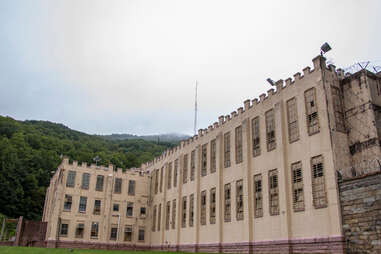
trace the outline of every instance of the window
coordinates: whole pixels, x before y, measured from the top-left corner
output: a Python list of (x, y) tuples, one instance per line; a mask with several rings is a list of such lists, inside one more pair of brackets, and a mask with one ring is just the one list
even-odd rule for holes
[(333, 105), (335, 117), (336, 126), (336, 130), (338, 131), (345, 132), (344, 116), (343, 107), (343, 103), (342, 99), (343, 97), (339, 88), (332, 86), (331, 85), (332, 97)]
[(194, 181), (195, 175), (195, 153), (196, 153), (194, 149), (191, 153), (191, 164), (190, 162), (191, 166), (190, 179), (192, 181)]
[(145, 240), (145, 229), (142, 227), (139, 228), (138, 237), (138, 241), (144, 242)]
[(158, 192), (159, 177), (159, 170), (157, 170), (159, 169), (155, 170), (155, 194), (159, 193)]
[(113, 211), (117, 212), (118, 210), (119, 212), (119, 204), (113, 204)]
[(65, 237), (69, 236), (68, 235), (68, 230), (69, 224), (66, 222), (61, 222), (60, 229), (60, 236)]
[(110, 240), (117, 240), (117, 236), (118, 230), (117, 225), (113, 224), (111, 227), (110, 236)]
[(202, 145), (201, 163), (201, 176), (206, 176), (207, 174), (207, 144), (203, 144), (205, 145)]
[(230, 167), (230, 132), (228, 132), (224, 134), (224, 167), (226, 168)]
[(80, 199), (79, 208), (79, 212), (81, 213), (85, 213), (86, 211), (87, 201), (87, 197), (85, 197), (81, 196)]
[(167, 189), (171, 189), (172, 173), (172, 162), (170, 162), (169, 164), (168, 162), (167, 174), (168, 172), (167, 179)]
[(140, 210), (140, 218), (145, 219), (146, 217), (146, 207), (141, 207)]
[(174, 163), (174, 181), (173, 186), (176, 187), (177, 187), (178, 170), (178, 168), (179, 161), (177, 158)]
[(224, 185), (224, 220), (226, 222), (230, 222), (231, 220), (231, 187), (230, 183)]
[(187, 183), (188, 171), (188, 154), (185, 154), (183, 158), (183, 184)]
[(256, 118), (252, 119), (252, 130), (253, 148), (253, 155), (254, 157), (259, 156), (261, 152), (260, 147), (260, 134), (259, 117), (254, 117)]
[(84, 225), (83, 223), (79, 223), (79, 225), (78, 223), (75, 231), (75, 237), (78, 238), (83, 238), (84, 232)]
[(120, 194), (121, 193), (122, 185), (122, 179), (120, 178), (116, 178), (115, 181), (114, 189), (114, 193)]
[(186, 216), (187, 202), (187, 198), (185, 195), (182, 199), (182, 221), (181, 225), (183, 229), (184, 228), (186, 227)]
[(64, 211), (69, 211), (71, 210), (72, 202), (72, 196), (70, 195), (65, 195), (64, 206)]
[(296, 99), (295, 97), (290, 99), (287, 102), (287, 111), (288, 125), (289, 143), (291, 143), (297, 141), (299, 138), (298, 115), (297, 117), (297, 106)]
[(210, 144), (210, 151), (211, 149), (210, 158), (210, 172), (212, 173), (216, 172), (216, 139), (213, 139)]
[(133, 229), (132, 225), (125, 225), (124, 234), (124, 241), (126, 241), (131, 242), (133, 237)]
[(170, 214), (171, 202), (169, 201), (167, 201), (166, 212), (166, 218), (165, 229), (168, 230), (169, 230), (170, 218)]
[(242, 126), (239, 126), (235, 128), (235, 154), (236, 164), (238, 164), (242, 162), (243, 161), (242, 140), (243, 142), (242, 130)]
[(164, 167), (162, 167), (160, 171), (160, 194), (162, 192), (163, 180), (163, 175)]
[(304, 211), (304, 200), (303, 185), (302, 164), (301, 162), (297, 162), (292, 164), (291, 163), (292, 177), (293, 199), (293, 208), (295, 212), (300, 211)]
[(101, 200), (95, 200), (94, 203), (94, 207), (93, 214), (95, 215), (99, 215), (101, 211)]
[(210, 224), (215, 224), (216, 222), (216, 188), (212, 188), (210, 191)]
[(201, 192), (201, 215), (200, 224), (202, 225), (206, 225), (206, 192), (205, 190)]
[(193, 227), (194, 223), (194, 194), (192, 194), (190, 195), (189, 204), (189, 227)]
[(133, 203), (131, 202), (127, 202), (126, 216), (128, 217), (132, 217), (133, 215)]
[(172, 229), (175, 229), (176, 225), (176, 199), (172, 201), (172, 221), (171, 226), (172, 224)]
[(96, 191), (103, 191), (104, 177), (103, 175), (97, 175), (96, 186)]
[(324, 170), (323, 163), (323, 157), (321, 155), (314, 157), (311, 159), (312, 177), (312, 184), (313, 204), (315, 208), (322, 208), (327, 206), (327, 200), (325, 188)]
[(74, 171), (69, 171), (67, 177), (66, 187), (74, 187), (75, 183), (76, 172)]
[(279, 195), (278, 180), (278, 176), (277, 169), (276, 169), (269, 171), (269, 199), (270, 211), (270, 215), (279, 215)]
[(163, 205), (159, 204), (158, 213), (158, 223), (157, 230), (160, 231), (161, 229), (161, 212), (162, 208), (160, 207)]
[(256, 218), (264, 216), (263, 215), (263, 208), (262, 189), (262, 178), (261, 174), (258, 174), (254, 176), (254, 215)]
[(237, 221), (239, 220), (243, 220), (244, 216), (243, 197), (243, 180), (241, 179), (236, 182), (236, 217)]
[(154, 231), (155, 233), (156, 227), (156, 223), (157, 209), (157, 205), (155, 205), (153, 211), (152, 227), (151, 229), (153, 233)]
[(266, 135), (267, 147), (267, 151), (271, 151), (275, 149), (276, 147), (275, 131), (275, 127), (274, 110), (272, 109), (265, 113), (266, 125)]
[(311, 88), (305, 92), (305, 100), (307, 125), (309, 135), (312, 135), (319, 132), (319, 123), (317, 107), (316, 100), (316, 93), (315, 88)]
[(89, 188), (90, 174), (88, 173), (83, 173), (82, 176), (82, 183), (81, 188), (85, 190), (88, 190)]
[(133, 196), (135, 195), (135, 182), (136, 184), (135, 180), (129, 180), (128, 193), (128, 195)]
[(97, 222), (92, 222), (91, 227), (91, 233), (90, 237), (93, 238), (98, 238), (99, 227), (99, 223)]

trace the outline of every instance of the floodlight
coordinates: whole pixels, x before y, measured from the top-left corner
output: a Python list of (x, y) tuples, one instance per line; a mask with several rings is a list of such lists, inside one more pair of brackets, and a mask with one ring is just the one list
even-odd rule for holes
[(325, 43), (321, 46), (321, 55), (322, 55), (326, 53), (331, 50), (331, 47), (330, 46), (327, 42)]
[(275, 85), (274, 81), (270, 78), (268, 78), (266, 79), (268, 83), (270, 83), (271, 86), (275, 86)]

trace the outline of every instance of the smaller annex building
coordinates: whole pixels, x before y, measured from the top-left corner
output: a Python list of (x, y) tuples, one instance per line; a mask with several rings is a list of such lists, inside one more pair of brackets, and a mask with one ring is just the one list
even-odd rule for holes
[(331, 65), (327, 67), (324, 57), (318, 56), (313, 59), (313, 68), (306, 67), (292, 78), (275, 82), (275, 89), (271, 89), (257, 99), (246, 100), (243, 106), (228, 115), (219, 117), (217, 122), (205, 129), (200, 129), (198, 134), (137, 169), (130, 169), (124, 172), (119, 169), (82, 165), (65, 158), (53, 177), (47, 192), (43, 220), (48, 222), (47, 233), (48, 247), (68, 247), (175, 250), (196, 252), (299, 253), (346, 253), (338, 179), (370, 172), (380, 168), (370, 166), (381, 158), (380, 144), (381, 132), (381, 75), (364, 70), (349, 75)]

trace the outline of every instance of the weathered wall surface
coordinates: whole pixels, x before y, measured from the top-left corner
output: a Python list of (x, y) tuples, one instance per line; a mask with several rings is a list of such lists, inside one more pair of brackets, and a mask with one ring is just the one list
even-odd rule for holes
[(372, 254), (381, 253), (381, 172), (379, 172), (374, 174), (360, 177), (353, 179), (344, 181), (339, 184), (340, 192), (340, 196), (342, 211), (343, 229), (346, 242), (347, 253), (367, 253)]

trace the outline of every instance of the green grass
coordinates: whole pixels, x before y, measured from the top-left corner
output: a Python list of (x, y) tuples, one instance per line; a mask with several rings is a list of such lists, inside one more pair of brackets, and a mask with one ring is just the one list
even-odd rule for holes
[[(112, 250), (101, 250), (79, 249), (75, 249), (71, 252), (70, 253), (69, 249), (59, 248), (55, 249), (49, 248), (23, 247), (16, 247), (0, 246), (0, 254), (130, 254), (128, 253), (135, 254), (152, 254), (150, 253), (157, 254), (164, 253), (164, 252), (148, 251), (132, 251)], [(174, 253), (181, 253), (179, 252), (165, 252), (167, 254)]]

